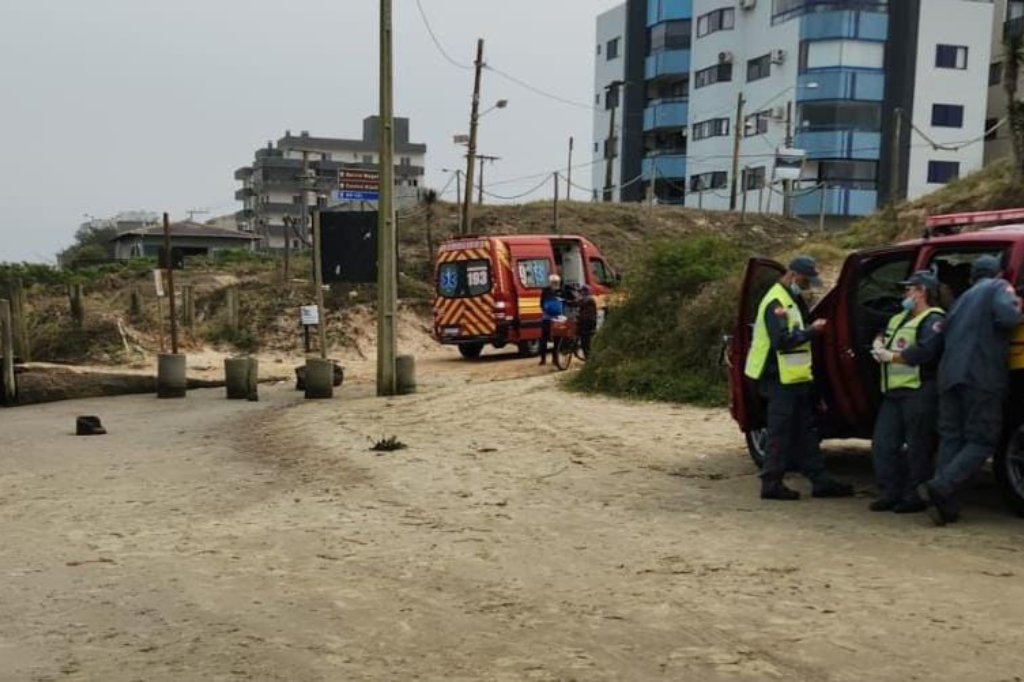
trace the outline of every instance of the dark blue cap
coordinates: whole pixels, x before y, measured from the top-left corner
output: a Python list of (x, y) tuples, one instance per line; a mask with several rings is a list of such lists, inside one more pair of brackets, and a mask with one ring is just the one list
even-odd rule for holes
[(988, 277), (994, 277), (1002, 271), (1002, 266), (1000, 261), (997, 257), (987, 254), (979, 257), (973, 262), (971, 270), (971, 277), (976, 280)]
[(909, 278), (898, 283), (902, 286), (922, 286), (929, 290), (933, 291), (938, 290), (939, 282), (935, 274), (929, 270), (922, 270), (913, 273)]
[(808, 278), (812, 286), (822, 286), (822, 281), (816, 266), (816, 261), (812, 256), (806, 255), (798, 255), (789, 263), (788, 270), (804, 276)]

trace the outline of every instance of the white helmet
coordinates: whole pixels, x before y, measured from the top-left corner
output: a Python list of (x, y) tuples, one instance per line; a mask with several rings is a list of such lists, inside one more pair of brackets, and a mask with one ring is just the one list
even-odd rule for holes
[(550, 284), (560, 284), (561, 282), (561, 277), (557, 274), (554, 274), (554, 273), (550, 275), (548, 279)]

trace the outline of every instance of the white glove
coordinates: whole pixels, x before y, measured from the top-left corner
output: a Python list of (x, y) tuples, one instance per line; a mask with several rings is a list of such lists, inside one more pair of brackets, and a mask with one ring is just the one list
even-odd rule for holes
[(885, 350), (885, 345), (881, 337), (875, 337), (872, 347), (873, 351)]
[(893, 362), (894, 357), (894, 353), (884, 348), (878, 349), (877, 348), (872, 350), (871, 355), (876, 362), (884, 364)]

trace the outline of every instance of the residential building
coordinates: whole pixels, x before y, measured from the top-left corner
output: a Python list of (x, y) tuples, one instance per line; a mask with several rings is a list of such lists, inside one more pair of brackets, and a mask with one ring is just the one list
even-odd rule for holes
[(612, 124), (612, 113), (619, 115), (622, 91), (621, 85), (626, 79), (625, 71), (627, 42), (626, 28), (626, 5), (622, 5), (600, 15), (597, 20), (597, 37), (595, 50), (594, 125), (592, 179), (592, 186), (597, 196), (601, 196), (607, 190), (611, 201), (621, 201), (619, 188), (622, 178), (621, 156), (622, 152), (621, 119), (615, 120), (615, 131), (610, 135), (609, 128)]
[(738, 149), (736, 207), (779, 213), (784, 208), (784, 185), (773, 180), (777, 149), (790, 147), (807, 151), (801, 178), (790, 186), (792, 213), (807, 216), (824, 213), (836, 220), (865, 215), (893, 197), (917, 197), (982, 166), (993, 17), (992, 0), (627, 0), (625, 7), (625, 43), (641, 50), (627, 49), (620, 172), (627, 182), (639, 177), (636, 192), (623, 191), (622, 200), (641, 200), (649, 189), (659, 201), (726, 210), (732, 205), (734, 149)]
[[(993, 24), (992, 43), (992, 58), (989, 68), (988, 116), (986, 120), (985, 159), (986, 163), (1013, 155), (1010, 128), (1005, 121), (1007, 114), (1007, 101), (1003, 81), (1005, 65), (1007, 59), (1004, 40), (1009, 36), (1024, 35), (1024, 0), (994, 0), (995, 20)], [(1017, 85), (1024, 94), (1024, 82)]]
[[(184, 256), (209, 256), (220, 250), (237, 249), (253, 250), (259, 241), (259, 237), (232, 229), (225, 229), (189, 221), (183, 221), (169, 225), (169, 237), (172, 249), (180, 249)], [(145, 225), (123, 231), (110, 240), (114, 249), (114, 258), (118, 260), (126, 260), (137, 257), (156, 257), (165, 244), (164, 229), (162, 225), (143, 226)]]
[[(275, 143), (269, 141), (266, 147), (256, 151), (253, 164), (235, 170), (235, 179), (243, 184), (235, 196), (244, 206), (235, 216), (239, 229), (259, 235), (263, 240), (263, 248), (284, 249), (286, 232), (294, 249), (302, 248), (308, 241), (309, 220), (303, 221), (303, 192), (308, 191), (307, 203), (312, 206), (361, 208), (360, 202), (341, 201), (334, 196), (339, 188), (339, 171), (343, 169), (379, 171), (378, 141), (379, 117), (371, 116), (363, 120), (363, 134), (361, 139), (342, 139), (311, 136), (306, 130), (295, 136), (289, 131)], [(396, 164), (395, 177), (396, 207), (412, 205), (418, 200), (425, 174), (426, 145), (411, 142), (409, 118), (395, 118), (394, 123)], [(302, 178), (304, 162), (309, 172), (308, 181)]]

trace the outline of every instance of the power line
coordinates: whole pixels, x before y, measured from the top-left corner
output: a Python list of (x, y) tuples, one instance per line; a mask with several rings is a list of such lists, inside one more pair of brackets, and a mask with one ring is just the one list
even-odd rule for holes
[(461, 63), (453, 58), (446, 50), (435, 33), (431, 25), (420, 0), (416, 0), (417, 5), (421, 19), (433, 43), (442, 56), (451, 64), (459, 69), (468, 70), (472, 70), (474, 66)]
[(484, 64), (484, 68), (514, 83), (539, 95), (552, 100), (572, 106), (585, 109), (592, 111), (600, 111), (600, 108), (590, 104), (586, 104), (565, 98), (555, 94), (546, 91), (527, 82), (488, 64)]

